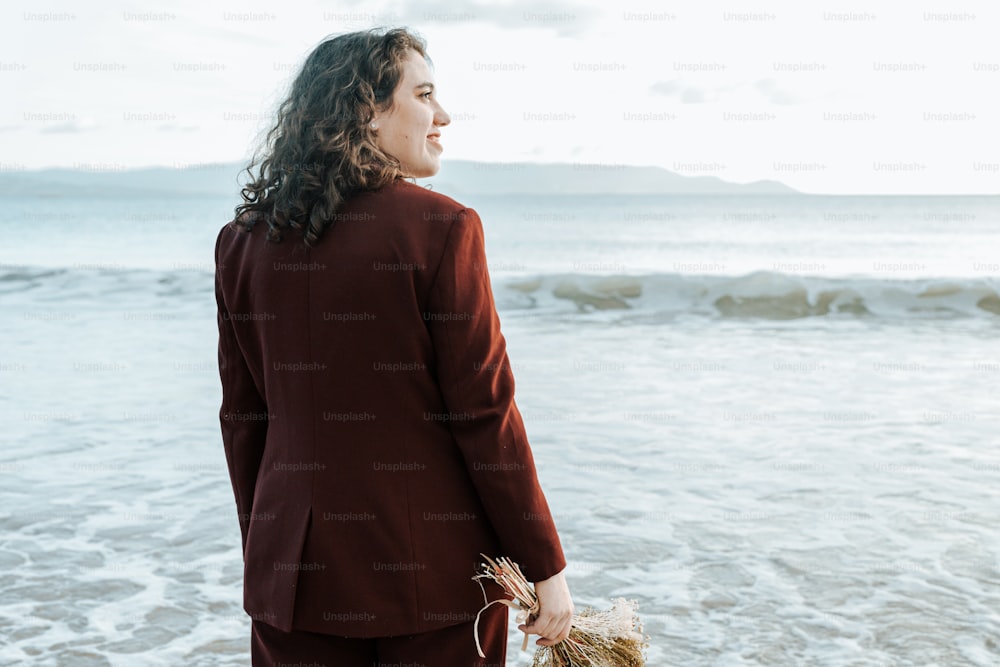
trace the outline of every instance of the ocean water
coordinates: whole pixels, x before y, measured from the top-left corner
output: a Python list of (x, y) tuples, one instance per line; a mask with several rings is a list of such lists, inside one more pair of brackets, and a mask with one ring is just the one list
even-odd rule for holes
[[(570, 564), (566, 573), (577, 606), (607, 606), (614, 597), (636, 598), (650, 643), (649, 665), (1000, 665), (1000, 418), (1000, 201), (989, 197), (456, 197), (481, 212), (490, 268), (525, 425)], [(230, 199), (6, 199), (0, 219), (0, 665), (249, 665), (249, 619), (242, 610), (240, 539), (219, 431), (212, 260), (214, 237), (232, 210)], [(529, 664), (513, 622), (508, 665)]]

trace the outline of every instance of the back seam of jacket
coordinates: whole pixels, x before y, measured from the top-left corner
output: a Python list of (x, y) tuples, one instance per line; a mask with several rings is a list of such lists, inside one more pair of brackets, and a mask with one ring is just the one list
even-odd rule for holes
[[(319, 460), (317, 456), (318, 439), (317, 426), (315, 415), (311, 415), (312, 425), (312, 461), (310, 479), (309, 506), (310, 514), (315, 502), (314, 496), (316, 487), (317, 462)], [(312, 309), (312, 295), (311, 291), (313, 271), (304, 272), (306, 284), (306, 315), (307, 321), (306, 328), (310, 361), (314, 359), (313, 333), (312, 329), (313, 323), (311, 319)], [(315, 369), (308, 372), (309, 380), (310, 400), (309, 405), (316, 406)], [(307, 245), (305, 261), (307, 266), (311, 265), (311, 249)]]

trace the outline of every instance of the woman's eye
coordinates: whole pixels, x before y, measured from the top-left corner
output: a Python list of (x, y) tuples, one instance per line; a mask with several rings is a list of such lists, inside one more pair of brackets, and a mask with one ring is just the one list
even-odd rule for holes
[(432, 95), (432, 91), (427, 91), (420, 96), (425, 97), (429, 97)]

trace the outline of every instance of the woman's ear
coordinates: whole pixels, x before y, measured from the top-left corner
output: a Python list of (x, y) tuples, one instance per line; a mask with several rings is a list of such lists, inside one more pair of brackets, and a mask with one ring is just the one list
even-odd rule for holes
[(391, 106), (389, 109), (382, 110), (376, 109), (372, 118), (369, 124), (370, 129), (377, 130), (382, 124), (382, 120), (390, 115), (391, 115), (392, 110)]

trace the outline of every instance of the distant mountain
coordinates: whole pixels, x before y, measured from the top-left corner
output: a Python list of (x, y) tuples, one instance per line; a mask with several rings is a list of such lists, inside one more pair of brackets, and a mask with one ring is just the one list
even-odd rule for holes
[(220, 163), (178, 169), (165, 167), (102, 171), (55, 168), (30, 171), (0, 172), (0, 196), (20, 195), (53, 198), (77, 198), (175, 196), (229, 196), (238, 199), (242, 165), (237, 163)]
[[(713, 176), (685, 176), (657, 167), (564, 163), (501, 163), (454, 160), (442, 162), (441, 171), (433, 178), (418, 179), (418, 183), (431, 186), (436, 191), (459, 197), (471, 194), (697, 194), (701, 195), (764, 194), (798, 194), (795, 190), (777, 181), (758, 181), (746, 184), (729, 183)], [(56, 168), (31, 171), (0, 171), (0, 196), (28, 196), (62, 198), (178, 196), (230, 196), (237, 199), (245, 176), (242, 163), (220, 163), (176, 169), (161, 167), (125, 170), (91, 171)]]
[(438, 174), (432, 178), (418, 179), (418, 183), (430, 183), (435, 190), (460, 196), (470, 194), (737, 194), (800, 194), (795, 190), (777, 181), (758, 181), (746, 184), (729, 183), (713, 176), (685, 176), (657, 167), (610, 164), (556, 163), (498, 163), (453, 160), (443, 162)]

